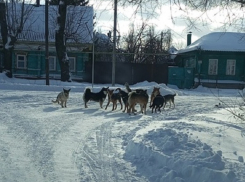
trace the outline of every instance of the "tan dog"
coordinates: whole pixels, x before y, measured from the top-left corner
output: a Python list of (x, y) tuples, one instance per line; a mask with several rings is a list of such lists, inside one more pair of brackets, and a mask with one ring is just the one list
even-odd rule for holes
[(160, 87), (154, 87), (152, 93), (151, 94), (150, 105), (152, 105), (154, 98), (158, 95), (160, 95)]
[(67, 89), (63, 89), (63, 91), (59, 93), (56, 99), (57, 100), (52, 100), (53, 103), (57, 103), (61, 105), (62, 108), (67, 106), (66, 105), (66, 104), (69, 97), (69, 93), (71, 89), (65, 90)]
[(117, 102), (118, 100), (121, 106), (121, 110), (122, 109), (121, 94), (119, 93), (112, 93), (115, 91), (112, 89), (107, 89), (108, 95), (108, 102), (105, 109), (107, 109), (107, 108), (111, 101), (113, 104), (112, 111), (115, 110), (116, 110), (117, 106)]
[(164, 109), (166, 105), (169, 101), (170, 106), (168, 107), (171, 108), (171, 102), (173, 104), (173, 108), (175, 108), (174, 98), (176, 95), (176, 93), (172, 94), (170, 94), (163, 96), (165, 100), (163, 107)]
[(147, 114), (146, 113), (146, 108), (148, 101), (149, 95), (148, 97), (147, 90), (143, 90), (142, 92), (138, 93), (135, 91), (130, 92), (129, 94), (128, 103), (128, 112), (129, 114), (134, 112), (135, 109), (134, 108), (136, 104), (140, 104), (141, 109), (141, 113)]

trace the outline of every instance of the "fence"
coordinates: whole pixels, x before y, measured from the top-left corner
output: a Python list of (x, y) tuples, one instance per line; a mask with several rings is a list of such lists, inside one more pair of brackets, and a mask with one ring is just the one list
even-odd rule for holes
[[(167, 84), (168, 82), (168, 64), (158, 64), (132, 63), (116, 62), (115, 65), (115, 83), (120, 84), (125, 84), (123, 83), (127, 82), (130, 84), (134, 84), (140, 82), (146, 81), (159, 83), (163, 83)], [(94, 68), (94, 83), (106, 84), (111, 83), (112, 83), (112, 62), (103, 62), (95, 61)], [(91, 61), (89, 61), (85, 63), (85, 68), (84, 81), (88, 82), (92, 82), (92, 65)]]

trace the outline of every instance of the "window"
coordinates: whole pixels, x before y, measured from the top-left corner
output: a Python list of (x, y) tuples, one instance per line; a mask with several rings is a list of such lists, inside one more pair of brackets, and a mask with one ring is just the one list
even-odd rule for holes
[(27, 65), (26, 67), (26, 61), (27, 63), (26, 59), (26, 55), (19, 55), (21, 54), (17, 55), (17, 68), (26, 69)]
[(52, 56), (49, 56), (49, 70), (52, 71), (56, 70), (56, 57)]
[(196, 62), (195, 58), (191, 57), (193, 58), (186, 59), (185, 62), (185, 67), (190, 68), (196, 68)]
[(69, 57), (70, 70), (71, 72), (75, 72), (76, 70), (76, 61), (75, 57)]
[(209, 59), (209, 65), (208, 74), (211, 75), (217, 75), (218, 65), (218, 59)]
[(227, 62), (226, 71), (226, 75), (235, 75), (235, 70), (236, 60), (228, 59)]

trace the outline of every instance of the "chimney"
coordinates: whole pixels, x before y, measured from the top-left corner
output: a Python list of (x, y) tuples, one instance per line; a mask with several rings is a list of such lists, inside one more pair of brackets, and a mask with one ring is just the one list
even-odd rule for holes
[(188, 32), (187, 37), (187, 45), (188, 47), (191, 43), (192, 32)]

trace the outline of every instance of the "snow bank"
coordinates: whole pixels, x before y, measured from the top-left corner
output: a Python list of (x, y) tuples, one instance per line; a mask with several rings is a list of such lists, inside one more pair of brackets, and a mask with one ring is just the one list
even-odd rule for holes
[(207, 181), (228, 182), (237, 181), (235, 172), (225, 169), (225, 162), (222, 157), (222, 151), (214, 152), (210, 145), (201, 142), (200, 140), (194, 140), (188, 137), (188, 135), (181, 132), (177, 132), (171, 129), (160, 129), (152, 130), (146, 134), (138, 137), (137, 140), (132, 140), (126, 147), (125, 159), (131, 161), (136, 168), (137, 172), (146, 175), (150, 181), (161, 182), (188, 182)]

